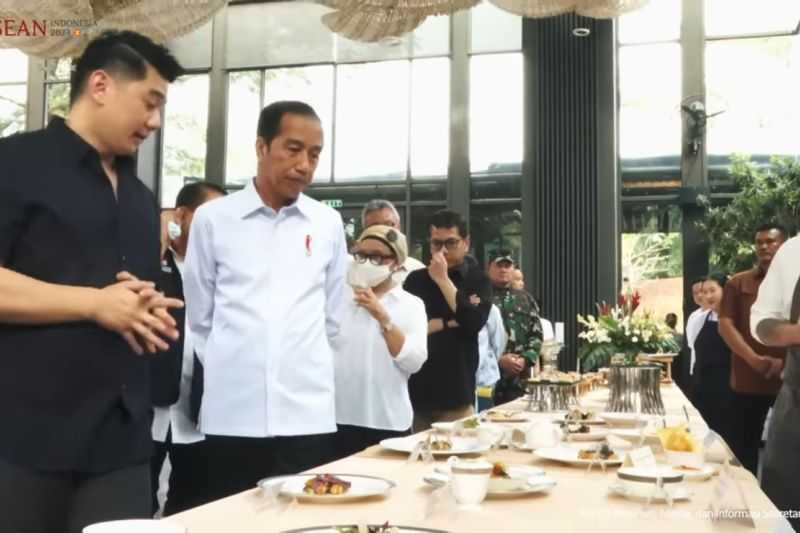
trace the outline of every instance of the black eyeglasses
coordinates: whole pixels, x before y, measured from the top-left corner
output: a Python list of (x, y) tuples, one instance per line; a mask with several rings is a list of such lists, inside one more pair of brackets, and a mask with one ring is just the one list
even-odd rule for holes
[(435, 250), (439, 250), (445, 246), (449, 251), (455, 251), (458, 247), (462, 240), (463, 239), (451, 238), (444, 241), (433, 239), (430, 241), (431, 247)]
[(389, 255), (375, 254), (366, 254), (359, 252), (353, 253), (354, 260), (358, 263), (364, 264), (368, 261), (372, 264), (376, 266), (380, 266), (389, 263), (394, 260), (394, 256)]

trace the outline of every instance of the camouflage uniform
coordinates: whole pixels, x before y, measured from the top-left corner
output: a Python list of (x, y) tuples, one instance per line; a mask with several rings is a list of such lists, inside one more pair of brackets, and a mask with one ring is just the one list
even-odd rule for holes
[(530, 369), (534, 364), (539, 355), (543, 337), (538, 305), (531, 294), (523, 290), (494, 287), (493, 302), (500, 310), (508, 337), (507, 345), (503, 353), (512, 353), (522, 356), (525, 360), (526, 366), (518, 376), (507, 376), (501, 368), (501, 378), (495, 386), (493, 397), (495, 405), (507, 402), (522, 396), (525, 392), (526, 381), (530, 373)]

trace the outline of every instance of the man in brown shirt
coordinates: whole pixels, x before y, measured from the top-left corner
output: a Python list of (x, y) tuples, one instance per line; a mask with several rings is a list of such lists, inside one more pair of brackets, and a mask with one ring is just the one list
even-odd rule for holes
[(757, 266), (747, 271), (738, 273), (726, 284), (720, 312), (719, 329), (721, 335), (732, 351), (731, 372), (731, 387), (733, 391), (732, 408), (737, 421), (732, 430), (730, 446), (743, 465), (755, 475), (757, 471), (758, 455), (765, 418), (774, 401), (781, 384), (780, 376), (786, 349), (764, 346), (754, 339), (750, 332), (750, 309), (757, 297), (759, 287), (765, 276), (774, 255), (787, 238), (786, 229), (776, 224), (766, 224), (757, 228), (755, 236), (756, 253), (758, 261)]

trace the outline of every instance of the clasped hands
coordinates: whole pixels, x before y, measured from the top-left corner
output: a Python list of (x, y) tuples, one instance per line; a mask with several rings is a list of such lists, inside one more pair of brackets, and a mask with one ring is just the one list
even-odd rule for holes
[(175, 319), (169, 314), (168, 309), (182, 308), (184, 304), (178, 299), (165, 297), (163, 293), (156, 290), (153, 282), (140, 280), (128, 272), (123, 271), (116, 275), (117, 282), (97, 290), (91, 318), (102, 327), (120, 334), (134, 351), (140, 355), (146, 351), (150, 353), (167, 350), (169, 346), (165, 339), (174, 340), (178, 339), (179, 333)]

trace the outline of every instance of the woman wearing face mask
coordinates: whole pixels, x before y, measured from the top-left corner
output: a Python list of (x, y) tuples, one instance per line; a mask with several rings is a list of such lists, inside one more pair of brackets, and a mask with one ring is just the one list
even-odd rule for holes
[(727, 440), (730, 433), (729, 429), (732, 415), (730, 411), (732, 396), (730, 385), (731, 351), (719, 333), (719, 310), (727, 277), (722, 275), (711, 275), (702, 284), (703, 297), (710, 311), (705, 317), (705, 321), (694, 343), (696, 358), (694, 376), (695, 403), (708, 426)]
[(407, 384), (409, 377), (420, 369), (427, 358), (427, 318), (423, 301), (403, 290), (393, 274), (400, 270), (407, 256), (406, 237), (394, 228), (377, 225), (365, 229), (358, 239), (348, 273), (348, 286), (345, 293), (340, 332), (334, 340), (337, 427), (335, 451), (337, 457), (349, 456), (384, 439), (407, 434), (412, 422), (413, 415)]

